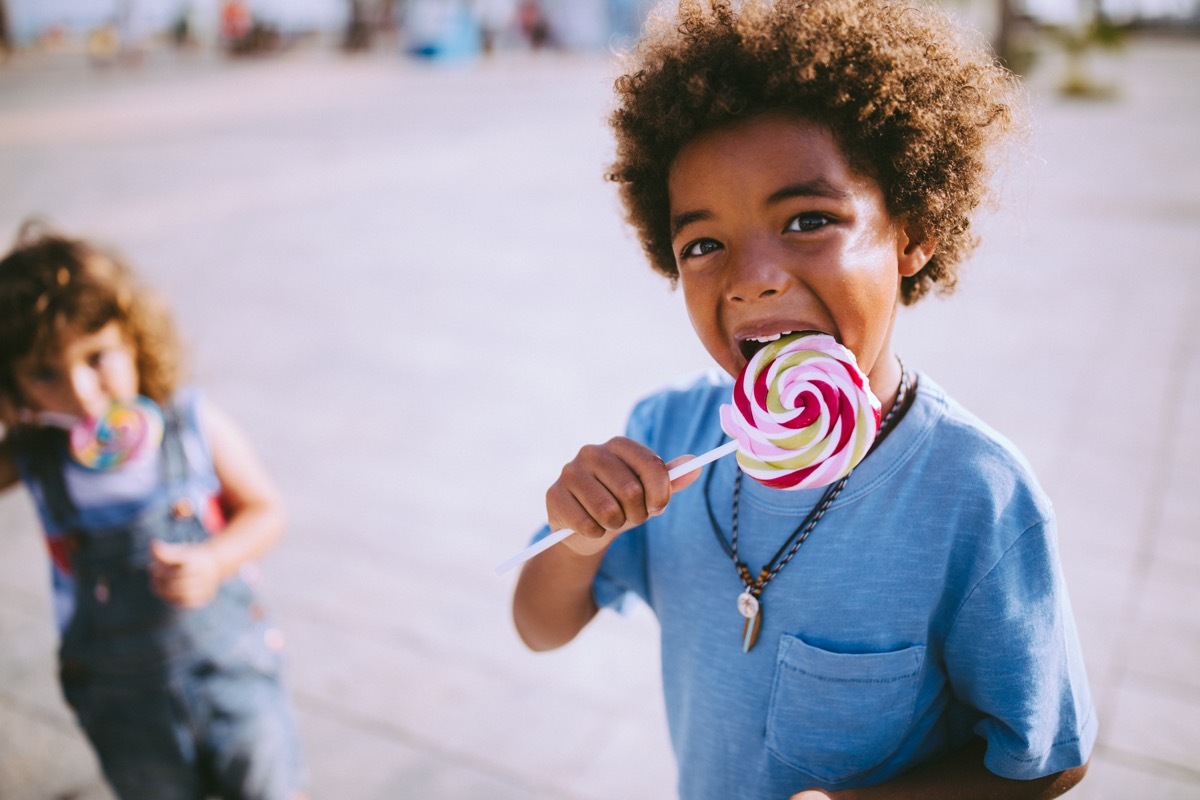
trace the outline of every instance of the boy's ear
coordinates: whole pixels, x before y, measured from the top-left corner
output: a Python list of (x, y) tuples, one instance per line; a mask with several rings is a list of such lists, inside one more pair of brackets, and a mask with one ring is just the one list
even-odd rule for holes
[(899, 267), (899, 272), (902, 277), (911, 277), (920, 272), (932, 257), (936, 249), (936, 240), (924, 237), (910, 225), (901, 225), (897, 235), (897, 251)]

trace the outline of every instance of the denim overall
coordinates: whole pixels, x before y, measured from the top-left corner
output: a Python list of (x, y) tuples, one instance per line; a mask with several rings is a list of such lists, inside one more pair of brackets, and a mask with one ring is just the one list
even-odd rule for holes
[(164, 410), (164, 436), (160, 454), (162, 480), (148, 503), (125, 526), (83, 529), (62, 475), (68, 448), (62, 431), (37, 430), (38, 446), (22, 447), (30, 475), (41, 484), (46, 506), (58, 530), (70, 531), (70, 559), (76, 586), (76, 608), (60, 643), (60, 678), (64, 695), (95, 749), (110, 784), (122, 800), (201, 800), (212, 795), (229, 800), (285, 800), (301, 790), (300, 750), (289, 703), (281, 684), (279, 650), (268, 646), (270, 628), (249, 586), (238, 576), (224, 581), (214, 599), (199, 609), (182, 609), (159, 598), (150, 587), (150, 542), (199, 543), (209, 538), (186, 491), (189, 468), (181, 437), (182, 413), (175, 407)]

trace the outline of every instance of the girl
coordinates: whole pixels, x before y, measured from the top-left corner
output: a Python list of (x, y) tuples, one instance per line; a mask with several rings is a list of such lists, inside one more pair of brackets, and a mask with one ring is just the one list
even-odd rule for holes
[[(229, 419), (193, 390), (179, 387), (179, 349), (170, 318), (120, 259), (84, 241), (66, 238), (27, 222), (11, 252), (0, 263), (0, 471), (0, 490), (23, 481), (36, 503), (51, 554), (54, 604), (61, 636), (60, 681), (65, 696), (97, 754), (106, 777), (121, 800), (197, 800), (214, 795), (229, 799), (293, 800), (302, 795), (301, 754), (290, 705), (280, 679), (282, 635), (270, 625), (241, 572), (278, 542), (285, 526), (281, 497), (245, 439)], [(69, 428), (101, 419), (115, 404), (137, 402), (142, 396), (161, 408), (161, 445), (106, 470), (71, 453)]]

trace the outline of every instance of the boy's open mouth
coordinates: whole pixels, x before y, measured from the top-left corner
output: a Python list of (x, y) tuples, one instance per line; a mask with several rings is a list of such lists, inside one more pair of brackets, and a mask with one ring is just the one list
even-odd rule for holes
[(807, 330), (789, 331), (763, 336), (755, 337), (749, 337), (738, 342), (738, 349), (747, 362), (751, 360), (755, 354), (771, 343), (777, 341), (781, 338), (793, 335), (799, 333), (816, 333), (815, 331)]

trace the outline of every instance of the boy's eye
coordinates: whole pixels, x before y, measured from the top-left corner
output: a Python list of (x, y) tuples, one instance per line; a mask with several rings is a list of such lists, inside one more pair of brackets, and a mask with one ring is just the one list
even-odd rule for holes
[(700, 239), (686, 245), (681, 252), (681, 259), (700, 257), (721, 249), (721, 244), (715, 240), (709, 239)]
[(786, 229), (788, 231), (795, 231), (804, 232), (816, 230), (830, 223), (831, 219), (828, 215), (818, 212), (805, 212), (794, 217), (790, 220)]

